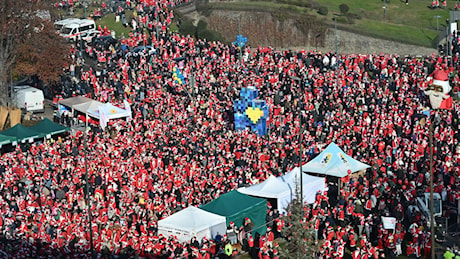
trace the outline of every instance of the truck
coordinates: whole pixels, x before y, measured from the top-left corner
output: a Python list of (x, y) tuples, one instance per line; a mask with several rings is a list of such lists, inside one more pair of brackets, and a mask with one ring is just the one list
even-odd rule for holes
[(45, 110), (44, 95), (42, 90), (26, 85), (21, 86), (14, 86), (13, 90), (12, 97), (13, 104), (19, 108), (24, 112), (31, 112), (35, 113), (40, 112), (44, 112)]

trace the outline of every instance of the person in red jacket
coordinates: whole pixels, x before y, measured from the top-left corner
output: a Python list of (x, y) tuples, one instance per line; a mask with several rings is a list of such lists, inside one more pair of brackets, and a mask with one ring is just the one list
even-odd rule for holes
[(360, 248), (355, 248), (357, 249), (353, 251), (352, 256), (353, 259), (361, 259)]
[(266, 234), (267, 240), (267, 244), (270, 246), (272, 246), (272, 244), (274, 240), (274, 233), (272, 232), (270, 227), (268, 227), (267, 230)]
[(349, 237), (350, 245), (350, 250), (353, 251), (354, 251), (356, 247), (356, 243), (355, 234), (353, 230), (351, 230), (350, 233)]

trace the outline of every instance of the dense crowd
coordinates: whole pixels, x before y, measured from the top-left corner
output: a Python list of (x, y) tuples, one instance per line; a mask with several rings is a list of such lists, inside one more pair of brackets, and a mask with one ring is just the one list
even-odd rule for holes
[[(97, 59), (98, 64), (87, 69), (77, 64), (74, 78), (70, 83), (74, 95), (83, 94), (103, 102), (109, 101), (122, 106), (124, 98), (131, 103), (133, 118), (129, 121), (111, 121), (105, 132), (93, 123), (87, 137), (80, 132), (73, 136), (33, 144), (28, 147), (18, 146), (14, 152), (3, 154), (0, 161), (0, 202), (2, 239), (15, 240), (19, 243), (0, 243), (0, 253), (5, 257), (88, 257), (89, 241), (85, 171), (89, 174), (93, 237), (96, 256), (135, 255), (159, 258), (209, 258), (226, 254), (226, 237), (180, 243), (172, 238), (157, 235), (157, 221), (191, 205), (202, 205), (235, 188), (259, 183), (272, 175), (280, 176), (298, 165), (301, 156), (303, 161), (311, 160), (324, 145), (335, 142), (349, 155), (372, 166), (364, 175), (342, 179), (342, 187), (330, 185), (327, 193), (318, 195), (315, 203), (308, 208), (304, 220), (314, 230), (318, 239), (315, 256), (319, 258), (342, 258), (347, 250), (355, 258), (392, 258), (402, 254), (415, 257), (429, 256), (431, 248), (428, 224), (425, 216), (411, 207), (418, 192), (429, 191), (429, 171), (428, 124), (435, 122), (434, 191), (441, 193), (445, 204), (455, 207), (460, 194), (457, 188), (460, 158), (458, 119), (460, 106), (457, 101), (452, 110), (433, 112), (433, 118), (425, 117), (423, 111), (430, 105), (423, 91), (429, 83), (426, 78), (438, 67), (447, 71), (453, 76), (451, 84), (456, 92), (459, 78), (451, 63), (435, 55), (419, 59), (396, 55), (335, 54), (312, 51), (277, 51), (270, 47), (244, 47), (242, 60), (235, 46), (180, 35), (167, 30), (174, 17), (167, 7), (182, 3), (177, 1), (131, 1), (129, 5), (136, 9), (137, 15), (130, 24), (133, 31), (117, 44), (97, 49), (85, 45), (88, 54), (104, 55), (105, 59)], [(254, 85), (270, 107), (269, 135), (263, 138), (249, 131), (233, 131), (233, 100), (239, 97), (240, 88)], [(253, 257), (276, 258), (280, 251), (273, 239), (283, 235), (284, 220), (271, 208), (267, 214), (269, 230), (264, 234), (238, 236), (238, 241)], [(381, 222), (381, 216), (391, 216), (397, 219), (396, 230), (385, 230)], [(151, 45), (155, 51), (132, 54), (126, 46)], [(176, 66), (180, 69), (186, 81), (183, 85), (173, 80), (172, 71)], [(243, 223), (235, 223), (235, 233), (245, 228)], [(299, 133), (304, 148), (300, 154)], [(87, 164), (82, 152), (87, 149)]]

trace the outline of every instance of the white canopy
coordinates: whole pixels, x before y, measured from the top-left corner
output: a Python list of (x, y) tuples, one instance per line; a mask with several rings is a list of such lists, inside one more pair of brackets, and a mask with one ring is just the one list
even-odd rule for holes
[[(325, 189), (325, 177), (319, 177), (308, 175), (304, 171), (302, 175), (303, 189), (303, 201), (309, 204), (314, 203), (316, 199), (316, 195), (318, 191), (323, 192)], [(298, 166), (288, 173), (282, 176), (277, 177), (282, 180), (287, 184), (288, 184), (292, 193), (292, 198), (296, 197), (295, 196), (295, 189), (296, 183), (300, 183), (300, 169)]]
[(344, 177), (351, 173), (357, 172), (365, 169), (370, 167), (370, 166), (357, 160), (353, 158), (348, 155), (334, 143), (330, 143), (325, 150), (313, 159), (304, 165), (302, 167), (303, 172), (307, 172), (320, 174), (332, 176), (337, 177)]
[(61, 104), (68, 107), (73, 108), (73, 106), (80, 104), (82, 104), (93, 100), (84, 96), (75, 96), (77, 97), (66, 98), (68, 99), (63, 99), (58, 101), (58, 104)]
[(58, 106), (60, 113), (63, 110), (68, 110), (64, 106), (71, 108), (72, 114), (75, 110), (86, 115), (86, 117), (90, 116), (97, 119), (101, 120), (101, 111), (103, 111), (105, 123), (109, 120), (113, 119), (122, 118), (131, 118), (131, 109), (123, 109), (114, 105), (110, 103), (102, 103), (98, 101), (82, 96), (73, 97), (61, 100), (58, 102)]
[(258, 184), (247, 187), (239, 188), (238, 191), (248, 195), (266, 198), (273, 198), (277, 200), (277, 207), (278, 211), (284, 213), (286, 208), (293, 198), (293, 193), (290, 189), (290, 186), (281, 179), (277, 178), (273, 175), (264, 181)]
[(218, 233), (222, 235), (226, 234), (226, 218), (222, 216), (191, 206), (163, 219), (158, 221), (158, 234), (161, 234), (166, 237), (172, 236), (176, 236), (179, 241), (182, 242), (188, 241), (195, 236), (199, 242), (204, 236), (208, 239), (213, 239)]
[(89, 109), (87, 114), (97, 119), (100, 119), (100, 111), (103, 110), (108, 120), (113, 119), (129, 117), (131, 116), (131, 112), (125, 109), (123, 109), (119, 107), (117, 107), (110, 103), (105, 103), (98, 107)]
[(105, 104), (103, 103), (95, 100), (91, 100), (91, 101), (75, 105), (72, 106), (73, 109), (82, 113), (90, 115), (89, 112), (90, 110), (94, 110), (99, 108), (101, 106)]

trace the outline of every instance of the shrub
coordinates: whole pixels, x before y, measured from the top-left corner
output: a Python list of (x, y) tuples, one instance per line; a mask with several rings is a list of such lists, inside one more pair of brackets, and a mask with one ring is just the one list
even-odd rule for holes
[(318, 8), (318, 13), (321, 15), (327, 15), (328, 13), (328, 8), (324, 6), (322, 6)]
[(195, 37), (196, 37), (197, 29), (192, 23), (191, 21), (187, 20), (185, 20), (182, 24), (180, 28), (179, 29), (180, 34), (185, 35), (189, 35)]
[(198, 38), (203, 39), (205, 39), (209, 41), (218, 41), (223, 42), (222, 36), (217, 32), (210, 30), (206, 29), (202, 31), (199, 31), (198, 36)]
[(341, 14), (346, 15), (349, 10), (349, 8), (347, 4), (342, 3), (339, 7)]

